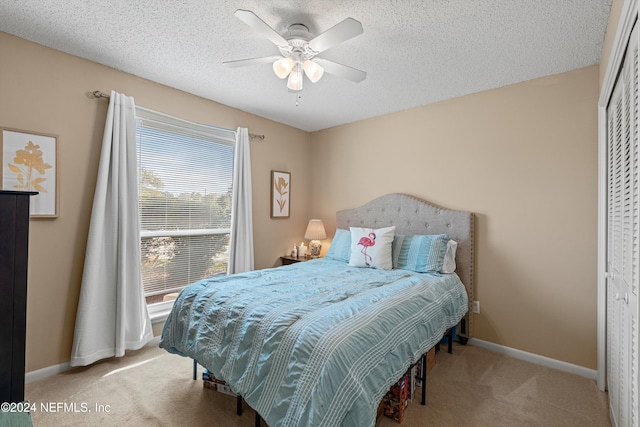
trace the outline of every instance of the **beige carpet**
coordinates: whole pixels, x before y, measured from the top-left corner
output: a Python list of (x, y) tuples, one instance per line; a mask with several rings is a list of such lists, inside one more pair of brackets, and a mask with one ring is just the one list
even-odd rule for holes
[[(156, 340), (146, 347), (123, 358), (108, 360), (86, 368), (79, 368), (27, 385), (26, 397), (35, 408), (32, 414), (34, 426), (217, 426), (254, 426), (254, 413), (245, 403), (243, 416), (236, 416), (236, 398), (203, 388), (201, 381), (192, 381), (192, 360), (170, 354), (158, 348)], [(476, 347), (455, 345), (453, 355), (442, 351), (437, 354), (436, 363), (427, 380), (427, 406), (422, 406), (417, 402), (411, 403), (407, 409), (405, 421), (401, 424), (384, 417), (379, 420), (378, 427), (403, 426), (510, 426), (609, 426), (607, 395), (599, 391), (592, 380), (527, 363)]]

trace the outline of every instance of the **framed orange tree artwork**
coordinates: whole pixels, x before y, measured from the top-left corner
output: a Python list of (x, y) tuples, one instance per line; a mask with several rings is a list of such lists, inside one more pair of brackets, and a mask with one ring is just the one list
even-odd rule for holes
[(58, 137), (53, 135), (7, 128), (1, 128), (0, 138), (2, 169), (2, 189), (14, 191), (34, 191), (39, 193), (32, 197), (30, 205), (30, 218), (58, 218), (59, 191)]
[(272, 170), (271, 175), (271, 218), (289, 218), (290, 214), (291, 177), (291, 173), (287, 172), (276, 171)]

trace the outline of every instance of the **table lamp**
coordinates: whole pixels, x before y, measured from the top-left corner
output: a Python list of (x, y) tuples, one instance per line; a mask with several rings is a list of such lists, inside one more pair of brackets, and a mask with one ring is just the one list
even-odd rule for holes
[(326, 239), (326, 234), (324, 226), (322, 220), (316, 219), (311, 219), (308, 224), (304, 237), (306, 239), (311, 241), (309, 246), (311, 255), (312, 258), (316, 258), (319, 256), (321, 249), (321, 244), (320, 240)]

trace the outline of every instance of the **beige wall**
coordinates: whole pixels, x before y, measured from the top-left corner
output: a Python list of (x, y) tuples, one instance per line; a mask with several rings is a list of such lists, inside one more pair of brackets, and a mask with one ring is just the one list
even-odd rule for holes
[(612, 3), (607, 27), (604, 39), (602, 52), (601, 54), (599, 70), (600, 80), (600, 85), (602, 85), (605, 75), (605, 74), (611, 54), (623, 6), (624, 0), (612, 0)]
[(481, 303), (481, 314), (476, 316), (475, 336), (480, 339), (594, 369), (596, 365), (596, 317), (597, 129), (598, 65), (586, 68), (317, 132), (312, 134), (313, 176), (323, 177), (312, 182), (313, 206), (312, 214), (325, 219), (332, 235), (335, 210), (357, 206), (375, 197), (391, 192), (403, 192), (423, 198), (445, 207), (468, 210), (476, 213), (476, 297)]
[[(96, 174), (107, 105), (107, 101), (88, 98), (86, 93), (95, 90), (108, 92), (112, 89), (135, 97), (137, 104), (178, 117), (227, 128), (248, 127), (251, 133), (266, 134), (266, 140), (252, 142), (253, 203), (256, 268), (272, 267), (295, 240), (301, 239), (307, 222), (310, 201), (309, 146), (310, 137), (308, 133), (255, 116), (26, 41), (0, 32), (0, 126), (60, 135), (60, 216), (55, 220), (31, 220), (29, 271), (28, 275), (27, 372), (69, 361)], [(269, 216), (269, 181), (271, 169), (291, 171), (293, 181), (291, 219), (272, 220)]]

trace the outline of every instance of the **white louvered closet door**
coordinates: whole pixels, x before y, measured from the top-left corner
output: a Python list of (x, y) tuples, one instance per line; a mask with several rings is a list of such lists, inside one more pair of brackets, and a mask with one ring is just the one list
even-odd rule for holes
[(638, 352), (638, 290), (640, 259), (640, 192), (638, 132), (638, 29), (636, 24), (631, 35), (624, 62), (607, 110), (607, 167), (608, 171), (607, 254), (607, 379), (611, 419), (614, 427), (639, 427), (638, 400), (639, 389)]

